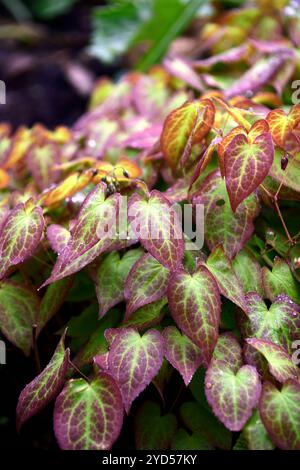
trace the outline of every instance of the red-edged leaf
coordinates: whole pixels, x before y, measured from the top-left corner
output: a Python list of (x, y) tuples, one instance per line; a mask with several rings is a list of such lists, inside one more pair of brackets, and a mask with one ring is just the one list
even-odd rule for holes
[(168, 289), (168, 295), (169, 305), (173, 318), (180, 329), (200, 348), (205, 364), (209, 364), (213, 351), (217, 341), (221, 307), (219, 290), (216, 281), (210, 272), (204, 266), (200, 266), (197, 271), (193, 274), (181, 270), (172, 274), (170, 278)]
[(200, 365), (202, 356), (201, 351), (188, 337), (181, 333), (176, 327), (170, 326), (163, 331), (163, 335), (165, 340), (165, 356), (175, 369), (177, 369), (182, 376), (185, 384), (187, 387), (195, 372)]
[(40, 302), (38, 296), (28, 288), (26, 287), (11, 281), (5, 281), (0, 283), (0, 327), (3, 334), (15, 345), (21, 349), (28, 356), (32, 347), (33, 326), (37, 321)]
[(293, 379), (294, 380), (300, 378), (300, 372), (298, 367), (293, 363), (292, 359), (283, 348), (269, 341), (261, 339), (253, 338), (249, 338), (245, 341), (261, 353), (266, 359), (268, 361), (270, 373), (280, 382), (282, 383), (289, 379)]
[(275, 444), (281, 449), (288, 450), (300, 450), (300, 386), (297, 382), (289, 380), (282, 387), (280, 391), (271, 382), (266, 382), (263, 386), (259, 407), (260, 413), (263, 423)]
[(257, 371), (254, 367), (246, 365), (242, 365), (242, 354), (241, 349), (235, 339), (227, 337), (226, 340), (233, 344), (236, 351), (233, 363), (226, 357), (224, 361), (220, 355), (214, 357), (206, 373), (205, 382), (205, 390), (207, 399), (215, 414), (226, 427), (232, 431), (237, 431), (241, 430), (251, 415), (253, 408), (257, 405), (261, 390), (261, 385)]
[(89, 383), (82, 379), (71, 380), (67, 383), (58, 397), (55, 404), (54, 415), (54, 429), (56, 437), (60, 447), (65, 450), (109, 450), (118, 437), (122, 426), (123, 418), (123, 407), (120, 392), (115, 382), (111, 376), (102, 372), (97, 374), (96, 378)]
[(127, 302), (126, 313), (125, 320), (129, 319), (134, 311), (145, 305), (158, 300), (166, 294), (169, 277), (169, 271), (156, 260), (153, 256), (148, 253), (146, 253), (134, 264), (127, 278), (125, 286), (125, 298)]
[(218, 245), (222, 244), (226, 255), (231, 259), (242, 249), (254, 230), (253, 219), (258, 215), (260, 208), (259, 202), (257, 196), (253, 193), (239, 205), (235, 213), (232, 212), (224, 180), (221, 177), (219, 171), (214, 171), (207, 176), (200, 189), (193, 197), (193, 204), (204, 204), (205, 224), (206, 228), (205, 233), (205, 239), (211, 251)]
[(28, 152), (27, 157), (28, 166), (38, 187), (43, 190), (44, 189), (50, 187), (50, 185), (56, 182), (59, 176), (59, 171), (54, 167), (60, 163), (60, 150), (58, 144), (48, 141), (40, 143), (36, 143), (30, 148)]
[(174, 270), (181, 264), (184, 251), (184, 244), (183, 235), (179, 219), (174, 209), (166, 197), (162, 195), (159, 191), (153, 189), (148, 200), (143, 199), (140, 195), (136, 194), (130, 199), (128, 209), (128, 216), (132, 230), (135, 235), (140, 241), (146, 250), (164, 266), (170, 270)]
[(179, 161), (183, 154), (191, 134), (193, 134), (192, 140), (192, 144), (199, 143), (207, 134), (213, 125), (214, 121), (215, 110), (214, 106), (210, 100), (204, 99), (205, 100), (193, 101), (189, 101), (185, 103), (180, 107), (171, 112), (166, 119), (164, 125), (161, 137), (161, 143), (162, 151), (166, 160), (171, 168), (175, 169)]
[(231, 262), (226, 255), (223, 248), (221, 246), (217, 246), (213, 251), (208, 258), (206, 262), (207, 267), (214, 277), (219, 287), (221, 294), (229, 299), (247, 313), (247, 305), (242, 284), (240, 282), (232, 266)]
[(150, 327), (159, 323), (162, 319), (166, 310), (163, 308), (167, 303), (167, 297), (165, 296), (155, 301), (145, 305), (139, 308), (132, 313), (129, 318), (122, 323), (121, 327), (131, 327), (135, 328), (140, 331)]
[(280, 148), (285, 149), (286, 147), (286, 142), (290, 136), (294, 129), (300, 121), (300, 103), (291, 108), (287, 115), (282, 109), (277, 109), (270, 111), (267, 117), (267, 120), (269, 124), (272, 137), (274, 141)]
[(115, 380), (120, 388), (126, 412), (128, 413), (132, 403), (135, 399), (147, 386), (152, 380), (158, 372), (162, 364), (164, 351), (163, 339), (160, 333), (155, 330), (149, 330), (142, 336), (132, 328), (128, 328), (117, 331), (113, 338), (110, 348), (108, 360), (109, 368), (109, 372)]
[(0, 278), (3, 278), (10, 266), (16, 265), (22, 262), (33, 254), (39, 243), (43, 234), (44, 224), (43, 212), (41, 208), (33, 205), (32, 201), (28, 201), (24, 204), (20, 203), (10, 212), (1, 228), (0, 239), (0, 253), (1, 259)]
[(44, 370), (31, 382), (23, 389), (19, 397), (16, 413), (17, 415), (17, 428), (20, 429), (24, 422), (44, 408), (51, 400), (55, 398), (63, 385), (66, 375), (68, 369), (69, 349), (65, 350), (64, 343), (64, 334), (57, 347), (51, 360)]
[(266, 123), (262, 120), (255, 123), (250, 130), (248, 136), (241, 134), (236, 135), (227, 146), (223, 156), (226, 185), (233, 211), (235, 212), (240, 203), (250, 195), (262, 182), (268, 174), (273, 162), (274, 156), (274, 149), (271, 134), (263, 129)]

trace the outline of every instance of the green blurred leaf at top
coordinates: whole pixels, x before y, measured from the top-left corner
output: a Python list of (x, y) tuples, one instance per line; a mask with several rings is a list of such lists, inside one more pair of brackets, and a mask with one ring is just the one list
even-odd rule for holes
[(110, 62), (128, 50), (131, 46), (142, 43), (146, 43), (147, 51), (137, 65), (137, 69), (146, 70), (161, 59), (166, 52), (171, 42), (188, 26), (200, 7), (208, 1), (205, 0), (111, 0), (108, 6), (95, 8), (93, 12), (93, 26), (92, 43), (90, 49), (90, 53), (105, 62)]
[(28, 0), (26, 2), (32, 13), (36, 18), (43, 20), (49, 20), (55, 17), (69, 12), (78, 0)]

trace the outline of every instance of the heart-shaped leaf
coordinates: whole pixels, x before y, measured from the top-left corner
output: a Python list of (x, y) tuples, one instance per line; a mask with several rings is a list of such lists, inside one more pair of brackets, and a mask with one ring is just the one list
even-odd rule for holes
[(140, 450), (165, 450), (169, 448), (177, 427), (177, 421), (175, 416), (171, 413), (161, 415), (160, 407), (156, 403), (150, 402), (145, 402), (137, 412), (135, 420), (135, 436), (136, 448)]
[(285, 295), (278, 296), (272, 304), (269, 309), (262, 298), (257, 293), (251, 292), (246, 295), (248, 307), (248, 317), (242, 316), (241, 321), (242, 332), (244, 336), (252, 336), (256, 338), (268, 340), (287, 349), (292, 354), (291, 346), (292, 341), (297, 339), (300, 331), (300, 307)]
[(205, 266), (200, 266), (194, 274), (190, 274), (183, 270), (177, 271), (171, 275), (168, 288), (168, 295), (169, 305), (173, 318), (180, 329), (200, 348), (205, 364), (208, 365), (218, 338), (218, 330), (220, 319), (220, 310), (221, 308), (219, 291), (215, 279)]
[(181, 264), (184, 252), (184, 245), (182, 229), (179, 219), (174, 209), (166, 197), (162, 195), (158, 190), (152, 190), (148, 201), (136, 194), (129, 200), (128, 216), (131, 226), (133, 232), (147, 251), (163, 265), (170, 270), (174, 270)]
[(165, 356), (175, 369), (177, 369), (182, 376), (185, 384), (187, 386), (191, 380), (195, 372), (201, 363), (201, 351), (188, 337), (183, 334), (174, 326), (169, 326), (163, 332), (163, 336), (165, 340)]
[(275, 258), (273, 267), (271, 272), (267, 267), (262, 267), (262, 277), (264, 289), (266, 293), (268, 298), (273, 302), (277, 296), (281, 294), (285, 294), (292, 299), (295, 303), (300, 303), (300, 288), (299, 284), (293, 276), (289, 266), (286, 261), (282, 259), (277, 257)]
[(95, 379), (89, 383), (82, 379), (72, 379), (67, 383), (58, 397), (55, 404), (54, 415), (54, 429), (56, 437), (60, 447), (65, 450), (109, 450), (118, 437), (122, 426), (123, 418), (123, 408), (121, 394), (115, 382), (111, 376), (102, 372), (97, 375)]
[(24, 422), (44, 408), (51, 400), (55, 398), (63, 385), (68, 368), (69, 354), (69, 349), (65, 350), (64, 343), (64, 334), (57, 347), (51, 360), (44, 370), (31, 382), (23, 389), (19, 397), (16, 413), (17, 415), (17, 428), (20, 429)]
[(259, 405), (260, 414), (263, 422), (274, 443), (281, 449), (288, 450), (300, 450), (300, 384), (290, 380), (283, 384), (281, 390), (277, 390), (276, 386), (269, 382), (264, 383)]
[(164, 315), (164, 307), (167, 303), (167, 297), (165, 296), (156, 301), (152, 302), (141, 307), (134, 311), (127, 320), (124, 321), (121, 326), (124, 327), (132, 327), (138, 330), (144, 330), (144, 329), (157, 324), (160, 322)]
[(236, 352), (230, 351), (233, 356), (233, 361), (226, 355), (225, 360), (221, 359), (222, 344), (213, 359), (206, 373), (205, 380), (205, 389), (206, 397), (215, 414), (228, 429), (232, 431), (237, 431), (241, 430), (251, 415), (253, 408), (257, 405), (261, 390), (261, 385), (258, 373), (254, 367), (246, 365), (242, 365), (242, 353), (241, 348), (233, 337), (226, 336), (226, 343), (233, 344)]
[[(274, 151), (272, 138), (270, 133), (265, 131), (257, 136), (257, 130), (261, 131), (260, 126), (260, 121), (257, 121), (250, 130), (248, 136), (241, 134), (234, 136), (224, 153), (224, 167), (226, 184), (232, 209), (235, 212), (237, 208), (262, 182), (268, 174), (273, 162), (274, 156)], [(266, 121), (262, 121), (264, 124)]]
[(40, 302), (38, 296), (28, 288), (24, 286), (11, 281), (4, 281), (0, 283), (0, 324), (2, 333), (16, 346), (23, 350), (25, 355), (29, 355), (32, 345), (33, 331), (33, 327), (37, 322), (39, 312)]
[(158, 372), (162, 364), (164, 351), (163, 339), (160, 333), (155, 330), (149, 330), (142, 336), (132, 328), (117, 330), (114, 334), (109, 351), (108, 362), (109, 368), (109, 372), (115, 380), (120, 389), (126, 412), (128, 413), (132, 403), (135, 399), (148, 385)]
[(258, 215), (260, 208), (257, 196), (253, 193), (239, 205), (235, 213), (232, 212), (224, 180), (221, 177), (219, 171), (214, 171), (207, 176), (200, 189), (193, 197), (193, 205), (198, 204), (204, 204), (205, 226), (206, 226), (205, 235), (205, 239), (211, 251), (218, 245), (222, 244), (226, 255), (231, 259), (242, 249), (252, 234), (254, 229), (253, 222), (254, 218)]
[(58, 144), (54, 143), (56, 142), (47, 141), (42, 142), (34, 144), (29, 150), (27, 156), (27, 160), (28, 166), (38, 187), (42, 190), (49, 187), (56, 182), (59, 176), (59, 171), (54, 166), (59, 165), (60, 161), (60, 150)]
[(125, 285), (125, 298), (127, 302), (126, 313), (126, 320), (130, 318), (133, 312), (147, 304), (155, 301), (162, 297), (166, 294), (169, 277), (169, 271), (147, 252), (134, 264), (127, 278)]
[(245, 340), (263, 355), (268, 362), (270, 372), (279, 382), (283, 383), (289, 379), (293, 379), (294, 380), (300, 378), (300, 373), (299, 369), (293, 362), (291, 358), (283, 348), (269, 341), (261, 339), (254, 338), (250, 338)]
[(281, 109), (275, 109), (270, 112), (267, 117), (267, 120), (269, 124), (272, 137), (274, 141), (277, 145), (283, 149), (285, 149), (286, 142), (293, 130), (297, 125), (300, 121), (300, 103), (290, 108), (288, 115)]
[(124, 300), (124, 288), (126, 279), (132, 267), (141, 256), (144, 251), (138, 249), (128, 251), (121, 259), (119, 252), (114, 251), (107, 255), (103, 261), (102, 260), (96, 272), (95, 283), (96, 291), (100, 309), (99, 316), (101, 318), (105, 315), (108, 310)]
[(217, 246), (212, 252), (206, 261), (206, 265), (209, 270), (212, 274), (217, 282), (221, 294), (228, 298), (230, 300), (237, 305), (243, 310), (247, 313), (247, 306), (243, 288), (234, 270), (230, 261), (226, 255), (222, 246)]
[(251, 292), (256, 292), (261, 295), (263, 295), (262, 278), (261, 267), (259, 263), (251, 251), (246, 248), (244, 248), (236, 255), (232, 262), (233, 267), (239, 280), (243, 287), (244, 293)]
[(37, 247), (41, 239), (44, 228), (43, 210), (38, 206), (34, 206), (33, 202), (30, 200), (25, 203), (18, 204), (9, 214), (6, 218), (1, 228), (0, 237), (0, 254), (1, 258), (0, 279), (4, 277), (9, 267), (20, 263), (31, 256)]
[(161, 137), (161, 146), (164, 157), (171, 168), (176, 169), (180, 159), (184, 153), (190, 137), (192, 137), (190, 145), (198, 143), (202, 140), (209, 131), (213, 125), (214, 121), (215, 110), (214, 106), (210, 100), (204, 99), (205, 100), (193, 101), (189, 101), (185, 103), (180, 107), (171, 112), (167, 117), (165, 121)]
[(172, 442), (171, 449), (174, 450), (213, 450), (213, 446), (207, 441), (199, 429), (191, 434), (189, 434), (185, 429), (181, 428), (177, 432)]

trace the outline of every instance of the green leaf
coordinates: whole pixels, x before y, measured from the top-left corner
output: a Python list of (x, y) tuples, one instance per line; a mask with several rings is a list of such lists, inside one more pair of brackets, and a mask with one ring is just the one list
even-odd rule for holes
[(274, 265), (271, 272), (267, 267), (263, 267), (262, 272), (262, 276), (264, 288), (267, 296), (273, 302), (277, 296), (281, 294), (285, 294), (292, 299), (295, 303), (300, 303), (300, 286), (292, 274), (289, 265), (283, 259), (279, 258), (275, 258)]
[(142, 71), (146, 70), (152, 65), (158, 62), (163, 57), (172, 41), (186, 28), (193, 18), (199, 8), (204, 2), (204, 0), (191, 0), (187, 2), (179, 0), (168, 0), (168, 8), (161, 8), (161, 3), (159, 0), (155, 0), (153, 6), (153, 11), (152, 20), (146, 24), (139, 35), (135, 38), (135, 42), (139, 42), (145, 39), (151, 41), (151, 45), (148, 51), (138, 63), (137, 68)]
[(42, 299), (40, 308), (39, 321), (38, 321), (40, 329), (57, 313), (63, 304), (67, 295), (73, 284), (74, 280), (72, 277), (68, 277), (68, 278), (60, 280), (48, 286), (48, 287)]
[(207, 267), (214, 277), (219, 287), (221, 294), (228, 298), (230, 300), (237, 305), (243, 310), (247, 313), (247, 306), (245, 297), (243, 287), (241, 283), (234, 270), (230, 261), (226, 255), (222, 246), (217, 246), (213, 251), (208, 258), (206, 262)]
[(21, 349), (25, 355), (29, 355), (32, 346), (33, 328), (37, 321), (40, 303), (38, 296), (28, 288), (11, 281), (5, 281), (0, 283), (0, 323), (2, 332), (13, 344)]
[(96, 273), (95, 282), (96, 291), (100, 309), (99, 316), (101, 318), (105, 315), (108, 310), (124, 300), (124, 288), (126, 279), (132, 267), (144, 252), (140, 249), (129, 250), (121, 259), (119, 252), (114, 251), (109, 254), (101, 261)]
[(202, 433), (198, 430), (194, 432), (190, 435), (184, 428), (180, 428), (177, 432), (172, 442), (171, 447), (172, 450), (213, 450), (213, 448), (209, 442), (203, 437)]
[(231, 443), (232, 439), (230, 431), (224, 427), (222, 423), (197, 402), (185, 402), (180, 408), (180, 416), (184, 424), (190, 431), (194, 432), (199, 430), (212, 445), (219, 448), (227, 450), (231, 448)]
[(168, 449), (177, 428), (177, 421), (175, 416), (171, 413), (161, 415), (160, 407), (156, 403), (150, 402), (145, 402), (139, 409), (135, 418), (135, 436), (136, 448), (140, 450), (164, 450)]
[(243, 287), (245, 293), (250, 292), (256, 292), (261, 295), (263, 295), (262, 278), (261, 269), (260, 265), (251, 251), (246, 248), (244, 248), (236, 255), (232, 262), (233, 267), (239, 280)]
[(247, 449), (252, 450), (271, 450), (275, 448), (275, 446), (271, 440), (265, 427), (262, 422), (259, 414), (257, 410), (254, 410), (253, 414), (249, 420), (246, 424), (242, 432), (243, 437), (247, 443)]
[(124, 327), (134, 327), (138, 329), (138, 330), (142, 330), (151, 326), (155, 325), (159, 323), (163, 317), (164, 313), (164, 309), (163, 307), (167, 304), (167, 300), (166, 296), (162, 297), (162, 298), (141, 307), (132, 313), (129, 319), (123, 322), (121, 326)]
[(78, 0), (30, 0), (30, 8), (35, 16), (40, 19), (49, 20), (57, 16), (67, 13)]
[(260, 414), (265, 427), (270, 435), (272, 440), (280, 449), (289, 450), (300, 450), (300, 384), (293, 381), (287, 381), (279, 391), (276, 386), (269, 382), (264, 383), (259, 406)]
[(279, 382), (283, 383), (289, 379), (297, 380), (300, 376), (300, 372), (298, 367), (293, 363), (292, 359), (283, 348), (269, 341), (255, 338), (246, 339), (247, 343), (256, 349), (265, 357), (269, 364), (269, 368), (270, 372)]

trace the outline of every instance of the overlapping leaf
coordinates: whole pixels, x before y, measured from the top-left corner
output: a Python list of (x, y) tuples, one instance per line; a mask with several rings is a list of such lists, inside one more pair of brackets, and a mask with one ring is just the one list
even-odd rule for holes
[(148, 253), (142, 256), (133, 266), (127, 278), (125, 286), (125, 298), (127, 302), (126, 315), (126, 320), (130, 318), (133, 312), (142, 307), (161, 298), (166, 294), (169, 277), (169, 271)]
[(132, 197), (129, 202), (128, 215), (132, 230), (146, 250), (164, 266), (171, 270), (176, 269), (182, 262), (184, 247), (183, 235), (179, 219), (174, 209), (168, 200), (158, 190), (153, 190), (150, 195), (148, 201), (137, 194)]
[(161, 144), (164, 157), (173, 170), (176, 168), (184, 152), (190, 137), (191, 141), (190, 145), (198, 143), (202, 140), (209, 131), (213, 125), (215, 110), (211, 100), (206, 100), (192, 101), (188, 101), (179, 108), (171, 112), (165, 121), (163, 131), (161, 137)]
[(234, 362), (225, 361), (217, 358), (213, 359), (207, 371), (205, 379), (205, 389), (207, 399), (217, 417), (223, 422), (226, 427), (232, 431), (237, 431), (241, 430), (251, 415), (253, 409), (257, 404), (260, 396), (261, 386), (259, 376), (255, 368), (247, 365), (242, 365), (242, 358), (241, 349), (234, 338), (231, 338), (231, 344), (235, 343), (236, 352)]
[(44, 228), (44, 221), (42, 209), (38, 206), (34, 206), (33, 202), (29, 200), (25, 204), (21, 203), (12, 210), (6, 218), (1, 228), (0, 237), (0, 251), (1, 261), (0, 278), (4, 277), (9, 267), (16, 265), (22, 262), (27, 258), (31, 256), (37, 247), (41, 239)]
[(267, 117), (267, 120), (269, 124), (272, 137), (274, 141), (280, 148), (285, 149), (286, 147), (286, 143), (288, 139), (297, 125), (300, 121), (300, 105), (298, 104), (290, 108), (288, 115), (281, 109), (275, 109), (270, 112)]
[(116, 305), (124, 299), (124, 293), (125, 281), (132, 267), (141, 256), (143, 252), (139, 249), (127, 251), (121, 259), (119, 252), (114, 251), (107, 255), (98, 267), (95, 279), (95, 286), (100, 309), (99, 314), (101, 319), (109, 309)]
[(68, 368), (69, 355), (70, 351), (64, 347), (64, 334), (57, 347), (51, 360), (44, 370), (31, 382), (23, 389), (19, 397), (16, 413), (17, 415), (17, 428), (20, 429), (24, 422), (44, 408), (58, 393), (63, 385)]
[(262, 267), (262, 277), (264, 289), (267, 296), (273, 302), (277, 296), (281, 294), (285, 294), (292, 299), (295, 303), (300, 303), (300, 287), (298, 283), (294, 277), (291, 271), (289, 266), (286, 261), (282, 259), (277, 257), (275, 259), (273, 267), (271, 272), (267, 267)]
[(260, 413), (263, 423), (275, 444), (281, 449), (290, 450), (300, 450), (300, 384), (290, 380), (283, 384), (281, 391), (273, 384), (267, 381), (263, 386), (259, 407)]
[(173, 273), (170, 278), (168, 289), (168, 294), (169, 306), (173, 317), (176, 323), (181, 330), (186, 335), (200, 348), (204, 363), (208, 366), (218, 337), (218, 330), (220, 318), (220, 311), (221, 307), (219, 290), (214, 278), (205, 266), (200, 266), (194, 274), (190, 274), (183, 270)]
[(206, 229), (205, 234), (205, 240), (212, 251), (217, 245), (222, 244), (226, 255), (231, 259), (242, 249), (250, 237), (254, 230), (253, 221), (258, 214), (260, 209), (258, 198), (254, 193), (252, 194), (240, 204), (235, 213), (232, 212), (224, 181), (221, 177), (219, 171), (214, 171), (207, 176), (200, 189), (193, 197), (193, 204), (204, 204), (205, 222)]
[(185, 384), (187, 386), (191, 380), (195, 372), (201, 363), (202, 358), (201, 351), (188, 337), (181, 333), (176, 327), (170, 326), (163, 331), (163, 335), (165, 340), (165, 356), (175, 369), (177, 369), (182, 376)]
[(294, 380), (300, 378), (300, 372), (298, 367), (294, 363), (292, 359), (282, 347), (275, 344), (270, 341), (261, 339), (254, 338), (250, 338), (246, 340), (249, 344), (260, 352), (267, 360), (269, 365), (269, 369), (271, 373), (278, 381), (282, 383), (290, 379)]
[(33, 327), (37, 322), (39, 311), (40, 302), (38, 296), (30, 289), (20, 284), (10, 281), (4, 281), (0, 283), (0, 325), (2, 333), (16, 346), (20, 348), (27, 355), (29, 355), (32, 345), (33, 333)]

